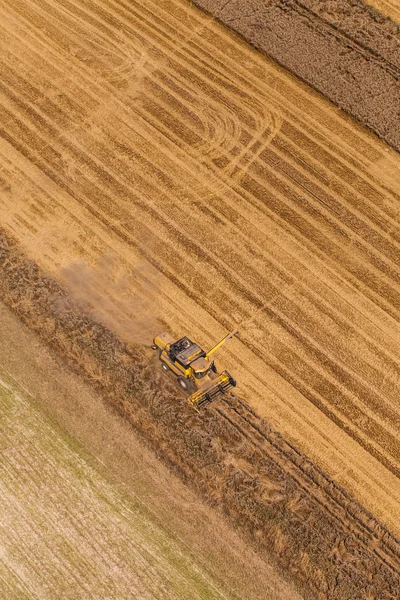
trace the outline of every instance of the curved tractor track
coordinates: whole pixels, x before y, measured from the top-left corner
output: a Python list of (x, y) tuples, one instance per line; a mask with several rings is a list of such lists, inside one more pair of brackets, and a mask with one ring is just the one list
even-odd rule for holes
[(0, 24), (0, 133), (0, 220), (6, 231), (17, 239), (29, 256), (93, 310), (96, 317), (128, 341), (148, 345), (160, 328), (179, 336), (187, 333), (204, 346), (210, 346), (228, 330), (238, 327), (242, 336), (221, 352), (221, 360), (240, 382), (240, 393), (252, 407), (397, 535), (400, 531), (399, 435), (400, 333), (400, 237), (398, 155), (331, 105), (184, 0), (0, 0), (3, 15)]
[(399, 82), (400, 66), (400, 27), (369, 6), (362, 0), (270, 0), (264, 3), (257, 0), (237, 0), (233, 1), (209, 0), (195, 0), (195, 4), (205, 9), (241, 35), (248, 41), (328, 98), (396, 149), (400, 151), (400, 86)]

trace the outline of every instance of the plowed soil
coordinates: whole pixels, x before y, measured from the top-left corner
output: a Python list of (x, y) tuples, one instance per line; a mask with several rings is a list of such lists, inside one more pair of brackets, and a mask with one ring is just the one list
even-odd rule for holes
[(359, 0), (269, 0), (265, 2), (258, 0), (195, 0), (195, 4), (207, 10), (243, 36), (247, 40), (319, 91), (399, 151), (400, 144), (400, 26)]

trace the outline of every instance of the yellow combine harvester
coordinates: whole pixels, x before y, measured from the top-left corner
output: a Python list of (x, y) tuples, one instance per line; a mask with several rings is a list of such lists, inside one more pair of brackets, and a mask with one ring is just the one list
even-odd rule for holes
[(192, 394), (187, 399), (197, 411), (216, 396), (227, 391), (232, 387), (236, 386), (236, 380), (226, 371), (218, 374), (214, 362), (209, 359), (227, 340), (240, 333), (236, 330), (231, 332), (206, 353), (202, 348), (185, 336), (177, 341), (167, 333), (163, 333), (154, 338), (152, 348), (158, 350), (162, 368), (166, 371), (171, 371), (178, 376), (178, 382), (182, 389)]

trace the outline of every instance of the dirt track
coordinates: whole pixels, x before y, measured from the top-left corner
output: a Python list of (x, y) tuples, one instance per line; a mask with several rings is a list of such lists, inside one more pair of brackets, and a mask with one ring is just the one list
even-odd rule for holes
[[(346, 119), (323, 100), (184, 1), (91, 3), (2, 1), (1, 42), (1, 128), (4, 138), (0, 146), (1, 178), (0, 220), (39, 264), (71, 285), (85, 299), (94, 299), (96, 313), (119, 334), (141, 343), (163, 327), (178, 335), (187, 332), (206, 347), (235, 326), (242, 335), (220, 354), (240, 383), (239, 391), (269, 422), (353, 494), (394, 531), (400, 532), (398, 384), (400, 380), (399, 353), (399, 157), (376, 139)], [(74, 263), (82, 259), (97, 269)], [(96, 262), (107, 255), (106, 265)]]

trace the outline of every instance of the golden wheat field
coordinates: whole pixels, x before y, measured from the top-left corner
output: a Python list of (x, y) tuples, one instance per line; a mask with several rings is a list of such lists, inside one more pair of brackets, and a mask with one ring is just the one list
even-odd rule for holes
[(324, 100), (185, 0), (40, 0), (1, 0), (1, 68), (0, 221), (33, 260), (63, 283), (119, 335), (148, 346), (161, 328), (180, 336), (186, 333), (206, 347), (236, 327), (241, 335), (221, 352), (219, 362), (236, 375), (238, 394), (396, 533), (400, 532), (400, 488), (399, 479), (400, 281), (399, 156)]
[(382, 14), (386, 15), (398, 23), (400, 22), (400, 6), (398, 0), (374, 0), (367, 3), (372, 6), (382, 13)]

